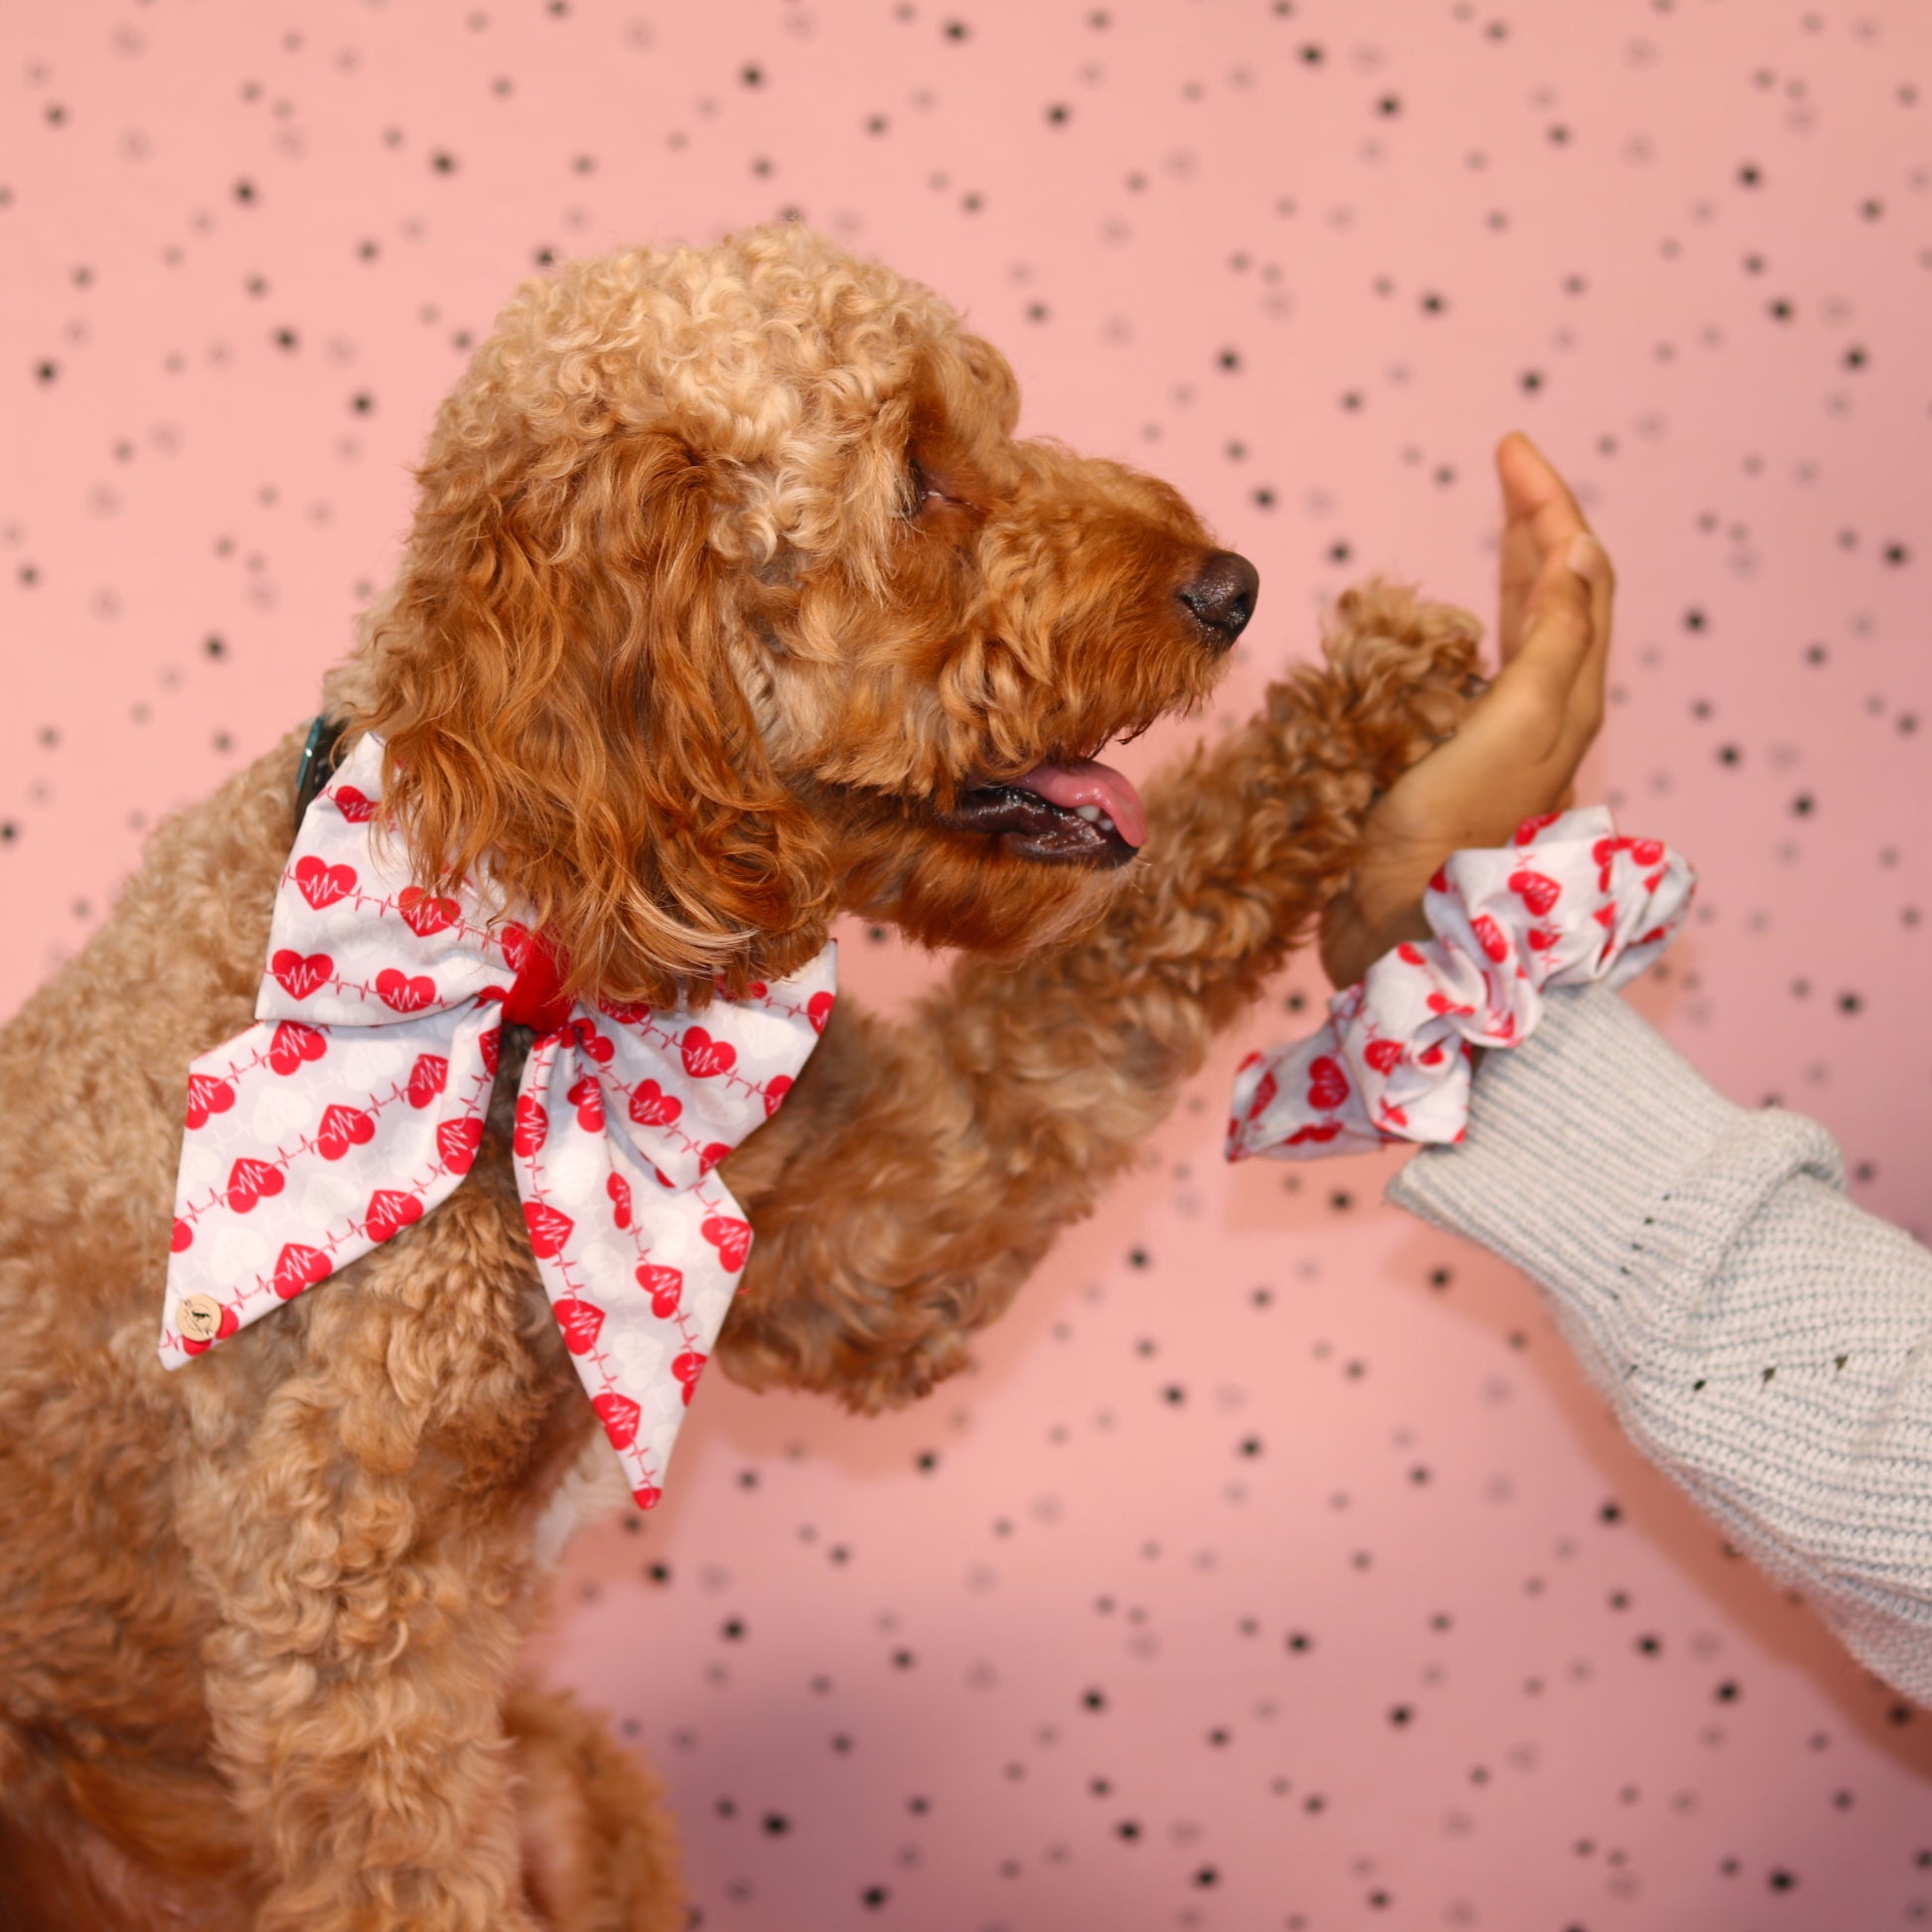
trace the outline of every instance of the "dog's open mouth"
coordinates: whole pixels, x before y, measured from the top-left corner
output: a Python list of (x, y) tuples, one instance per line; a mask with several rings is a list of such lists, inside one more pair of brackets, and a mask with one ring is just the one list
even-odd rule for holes
[(1002, 836), (1009, 851), (1035, 860), (1118, 866), (1129, 861), (1148, 836), (1145, 810), (1132, 784), (1121, 773), (1093, 759), (1063, 763), (1044, 763), (1013, 780), (967, 790), (942, 821), (956, 829)]

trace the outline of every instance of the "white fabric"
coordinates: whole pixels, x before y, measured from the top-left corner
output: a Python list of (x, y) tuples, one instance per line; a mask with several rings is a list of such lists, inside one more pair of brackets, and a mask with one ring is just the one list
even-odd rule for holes
[[(308, 810), (278, 890), (255, 1026), (192, 1064), (160, 1354), (174, 1369), (415, 1223), (453, 1192), (476, 1159), (496, 1073), (505, 1003), (527, 970), (541, 1004), (549, 960), (524, 923), (490, 911), (467, 883), (454, 897), (425, 896), (371, 835), (380, 793), (381, 742), (367, 734)], [(539, 1272), (577, 1369), (641, 1507), (657, 1502), (672, 1441), (740, 1275), (752, 1231), (712, 1168), (781, 1105), (821, 1032), (834, 1000), (835, 947), (831, 944), (799, 974), (702, 1010), (556, 1001), (524, 1064), (516, 1111), (514, 1167)]]
[(1402, 946), (1373, 965), (1364, 981), (1331, 997), (1329, 1022), (1309, 1040), (1247, 1057), (1236, 1079), (1227, 1157), (1308, 1158), (1377, 1147), (1399, 1140), (1450, 1143), (1461, 1139), (1468, 1118), (1469, 1069), (1475, 1048), (1510, 1048), (1529, 1036), (1542, 1014), (1544, 988), (1597, 982), (1620, 987), (1668, 948), (1687, 918), (1696, 883), (1690, 864), (1659, 841), (1619, 836), (1608, 809), (1593, 808), (1525, 820), (1508, 847), (1456, 851), (1429, 882), (1421, 907), (1434, 939)]

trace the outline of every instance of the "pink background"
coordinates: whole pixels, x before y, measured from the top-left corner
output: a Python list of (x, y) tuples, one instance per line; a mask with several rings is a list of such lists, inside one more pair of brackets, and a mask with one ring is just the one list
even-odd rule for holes
[[(1924, 992), (1927, 489), (1932, 322), (1932, 11), (1906, 0), (1856, 7), (1407, 0), (665, 4), (74, 0), (0, 16), (1, 623), (7, 679), (0, 719), (1, 1006), (84, 940), (157, 815), (199, 795), (300, 718), (393, 556), (431, 409), (511, 286), (548, 256), (707, 233), (791, 211), (940, 286), (1009, 353), (1027, 388), (1026, 426), (1158, 468), (1262, 566), (1264, 599), (1221, 708), (1242, 713), (1351, 576), (1382, 567), (1491, 614), (1498, 435), (1524, 426), (1567, 473), (1621, 566), (1617, 695), (1590, 791), (1692, 853), (1706, 880), (1699, 923), (1635, 1001), (1737, 1099), (1777, 1094), (1837, 1130), (1872, 1209), (1925, 1226), (1932, 1028)], [(1521, 1277), (1379, 1204), (1383, 1162), (1225, 1170), (1217, 1143), (1233, 1060), (1307, 1024), (1304, 966), (1227, 1043), (1127, 1186), (1053, 1256), (970, 1377), (884, 1423), (707, 1384), (659, 1515), (585, 1536), (534, 1663), (614, 1710), (671, 1780), (705, 1926), (995, 1932), (1051, 1927), (1871, 1928), (1932, 1914), (1932, 1716), (1899, 1708), (1623, 1444)], [(889, 1002), (929, 968), (853, 934), (846, 983)]]

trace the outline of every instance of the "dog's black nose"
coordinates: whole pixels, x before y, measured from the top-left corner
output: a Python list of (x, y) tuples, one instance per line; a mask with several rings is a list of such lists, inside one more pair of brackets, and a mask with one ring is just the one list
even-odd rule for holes
[(1254, 565), (1236, 552), (1209, 551), (1197, 576), (1175, 594), (1212, 638), (1214, 648), (1222, 651), (1232, 646), (1253, 616), (1259, 589), (1259, 575)]

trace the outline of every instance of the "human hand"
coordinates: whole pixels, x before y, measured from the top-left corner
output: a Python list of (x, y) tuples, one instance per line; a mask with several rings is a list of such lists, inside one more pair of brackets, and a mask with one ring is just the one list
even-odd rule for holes
[(1502, 845), (1525, 818), (1567, 807), (1577, 766), (1601, 725), (1615, 582), (1609, 558), (1589, 529), (1567, 486), (1523, 433), (1510, 432), (1495, 451), (1506, 514), (1500, 553), (1499, 673), (1453, 737), (1412, 766), (1371, 810), (1355, 873), (1323, 915), (1318, 944), (1324, 970), (1337, 988), (1359, 982), (1374, 962), (1403, 941), (1429, 936), (1420, 906), (1423, 887), (1444, 859), (1456, 849)]

